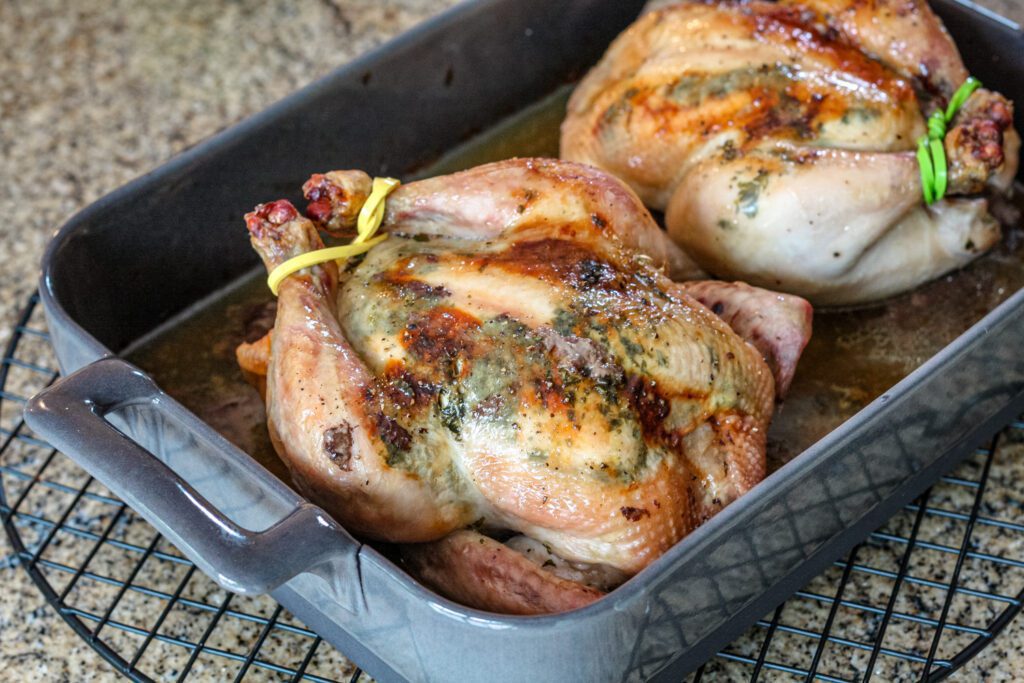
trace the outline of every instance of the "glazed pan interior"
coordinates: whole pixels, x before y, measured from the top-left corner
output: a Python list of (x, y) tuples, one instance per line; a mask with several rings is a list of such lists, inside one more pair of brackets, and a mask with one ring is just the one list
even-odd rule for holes
[[(540, 3), (517, 3), (521, 18), (496, 14), (484, 25), (489, 37), (464, 36), (461, 45), (511, 44), (523, 54), (519, 78), (493, 80), (474, 67), (495, 56), (449, 44), (427, 50), (413, 40), (399, 41), (373, 68), (327, 79), (120, 192), (92, 207), (87, 227), (67, 234), (51, 259), (53, 297), (85, 331), (150, 373), (161, 387), (287, 482), (287, 472), (270, 447), (258, 394), (244, 382), (234, 360), (234, 346), (261, 334), (272, 321), (271, 297), (240, 217), (258, 202), (285, 197), (299, 204), (301, 183), (310, 173), (350, 167), (412, 180), (513, 156), (556, 156), (559, 126), (571, 85), (638, 12), (643, 2), (603, 3), (600, 15), (585, 16), (587, 3), (566, 3), (562, 10)], [(769, 438), (769, 467), (773, 471), (843, 423), (952, 341), (1024, 285), (1024, 251), (1017, 203), (998, 208), (1005, 235), (1001, 245), (968, 267), (882, 304), (852, 310), (816, 312), (814, 336), (801, 362), (789, 397), (778, 407)], [(964, 21), (965, 9), (951, 2), (937, 3), (973, 74), (1019, 103), (1024, 103), (1024, 84), (1012, 76), (1024, 59), (1011, 44), (993, 43), (983, 36), (980, 22)], [(551, 17), (526, 34), (520, 28), (532, 13)], [(1018, 107), (1017, 129), (1024, 127)]]

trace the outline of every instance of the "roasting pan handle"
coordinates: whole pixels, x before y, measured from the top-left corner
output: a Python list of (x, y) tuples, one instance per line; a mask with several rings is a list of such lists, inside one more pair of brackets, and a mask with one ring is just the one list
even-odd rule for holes
[[(127, 362), (106, 357), (62, 379), (33, 398), (24, 410), (26, 423), (53, 446), (71, 457), (161, 532), (205, 573), (227, 590), (246, 594), (267, 593), (303, 572), (344, 579), (358, 587), (358, 542), (319, 508), (303, 500), (265, 470), (246, 464), (266, 479), (262, 483), (284, 516), (257, 533), (239, 526), (170, 467), (108, 421), (107, 414), (127, 406), (143, 405), (170, 419), (190, 416), (186, 409), (162, 392), (148, 376)], [(211, 451), (233, 452), (248, 461), (248, 457), (211, 430), (197, 437)]]

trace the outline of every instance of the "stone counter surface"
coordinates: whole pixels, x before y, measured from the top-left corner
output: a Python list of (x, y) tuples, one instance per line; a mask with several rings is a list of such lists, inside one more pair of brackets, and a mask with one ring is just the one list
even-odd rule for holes
[[(455, 4), (455, 0), (285, 0), (216, 2), (140, 0), (1, 0), (0, 13), (0, 264), (0, 343), (4, 343), (18, 311), (35, 287), (39, 261), (49, 237), (67, 218), (96, 199), (228, 125), (246, 117), (429, 16)], [(22, 570), (1, 560), (10, 552), (5, 540), (0, 549), (0, 681), (116, 680), (117, 674), (50, 609)], [(998, 680), (1015, 680), (1024, 669), (1024, 619), (1019, 619), (958, 677), (971, 681), (986, 675)], [(1024, 23), (1024, 4), (1019, 0), (986, 0), (987, 7)]]

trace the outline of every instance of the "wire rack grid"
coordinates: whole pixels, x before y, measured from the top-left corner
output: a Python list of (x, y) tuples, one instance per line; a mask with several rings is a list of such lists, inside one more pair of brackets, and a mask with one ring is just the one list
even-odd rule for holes
[[(267, 596), (237, 596), (220, 589), (140, 517), (65, 456), (35, 436), (20, 418), (25, 398), (57, 379), (56, 364), (37, 302), (33, 296), (13, 332), (0, 366), (0, 515), (14, 551), (0, 566), (20, 565), (68, 625), (123, 674), (134, 680), (215, 680), (368, 681), (368, 676)], [(939, 680), (950, 675), (981, 650), (1016, 616), (1024, 602), (1024, 525), (1014, 521), (1024, 504), (1015, 484), (1024, 465), (1024, 422), (1013, 422), (935, 486), (694, 673), (691, 681), (818, 680), (836, 682), (879, 680)]]

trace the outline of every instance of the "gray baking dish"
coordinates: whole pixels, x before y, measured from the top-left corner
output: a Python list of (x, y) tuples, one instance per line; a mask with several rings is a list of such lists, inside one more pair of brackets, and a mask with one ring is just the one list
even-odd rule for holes
[[(1024, 291), (1015, 295), (876, 401), (778, 471), (605, 599), (572, 613), (540, 617), (508, 617), (467, 609), (423, 588), (372, 546), (363, 544), (160, 390), (145, 373), (116, 358), (117, 352), (180, 312), (250, 272), (257, 260), (240, 230), (239, 216), (258, 202), (283, 195), (297, 201), (297, 186), (311, 171), (352, 167), (380, 174), (406, 174), (503, 117), (581, 75), (640, 10), (643, 0), (486, 0), (461, 5), (105, 197), (67, 222), (44, 256), (41, 292), (56, 352), (67, 377), (35, 398), (25, 411), (29, 426), (123, 498), (223, 587), (243, 593), (269, 592), (290, 611), (380, 680), (679, 680), (937, 479), (981, 438), (1024, 407)], [(934, 3), (962, 48), (971, 71), (1018, 102), (1024, 102), (1024, 39), (1018, 29), (952, 0)]]

